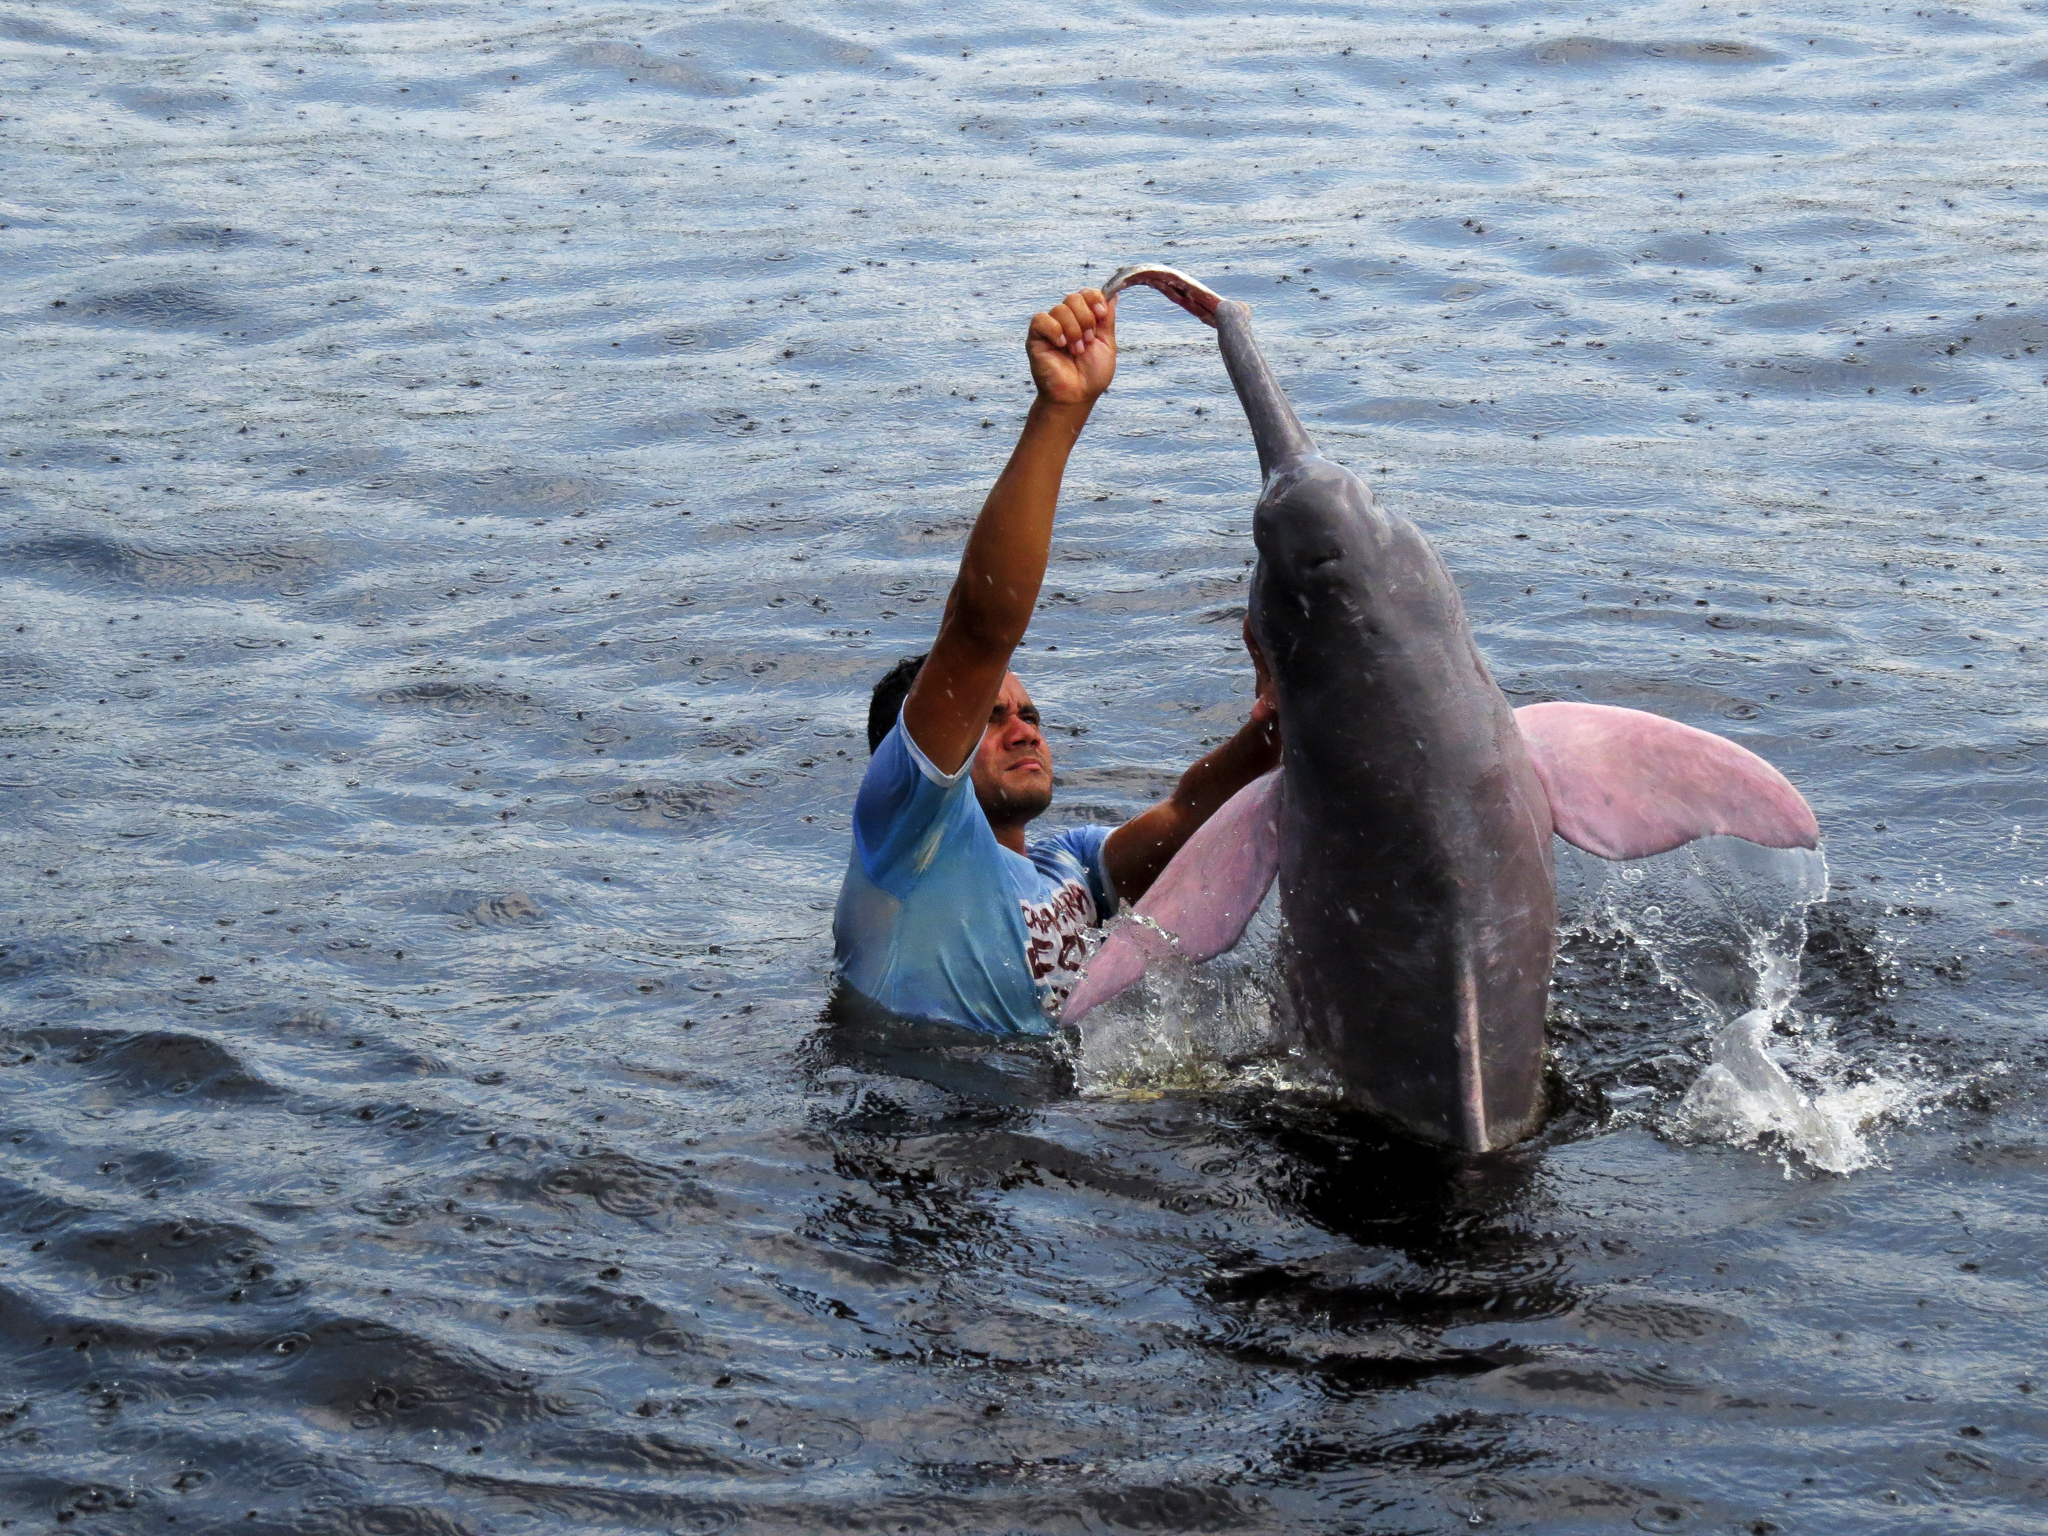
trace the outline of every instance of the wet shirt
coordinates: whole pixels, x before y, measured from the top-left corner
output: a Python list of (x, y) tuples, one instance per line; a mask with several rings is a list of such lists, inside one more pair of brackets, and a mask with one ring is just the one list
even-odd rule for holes
[(855, 806), (853, 848), (834, 919), (838, 972), (860, 993), (894, 1012), (1001, 1033), (1045, 1033), (1076, 982), (1087, 953), (1084, 934), (1114, 912), (1116, 897), (1101, 858), (1110, 827), (1071, 827), (1028, 844), (1028, 857), (999, 844), (972, 789), (971, 758), (954, 775), (941, 774), (909, 737), (898, 720), (870, 760)]

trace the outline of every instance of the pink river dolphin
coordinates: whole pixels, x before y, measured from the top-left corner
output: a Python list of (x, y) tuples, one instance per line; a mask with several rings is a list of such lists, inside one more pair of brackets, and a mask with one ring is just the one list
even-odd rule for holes
[(1316, 450), (1254, 341), (1247, 309), (1172, 268), (1141, 264), (1116, 272), (1103, 291), (1150, 285), (1218, 330), (1225, 365), (1251, 425), (1264, 483), (1252, 524), (1257, 556), (1247, 623), (1275, 682), (1284, 746), (1281, 766), (1235, 795), (1181, 850), (1141, 900), (1093, 958), (1063, 1013), (1072, 1022), (1127, 988), (1165, 954), (1200, 962), (1233, 947), (1276, 879), (1288, 938), (1281, 951), (1286, 991), (1310, 1042), (1337, 1072), (1348, 1100), (1415, 1138), (1480, 1153), (1525, 1138), (1543, 1119), (1544, 1022), (1558, 931), (1551, 835), (1608, 860), (1640, 859), (1716, 833), (1779, 848), (1818, 846), (1818, 821), (1798, 790), (1769, 763), (1722, 737), (1641, 711), (1573, 702), (1511, 708), (1479, 653), (1453, 576), (1414, 524), (1379, 507), (1363, 481)]

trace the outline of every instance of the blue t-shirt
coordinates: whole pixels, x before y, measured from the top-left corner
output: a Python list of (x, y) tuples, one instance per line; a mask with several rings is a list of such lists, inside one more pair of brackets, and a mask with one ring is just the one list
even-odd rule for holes
[(971, 784), (972, 757), (953, 775), (942, 774), (910, 739), (899, 719), (870, 760), (855, 804), (853, 850), (833, 921), (837, 968), (845, 980), (866, 997), (899, 1014), (951, 1022), (994, 1033), (1048, 1033), (1088, 954), (1083, 932), (1106, 921), (1118, 901), (1101, 858), (1111, 827), (1077, 826), (1031, 842), (1024, 857), (998, 843)]

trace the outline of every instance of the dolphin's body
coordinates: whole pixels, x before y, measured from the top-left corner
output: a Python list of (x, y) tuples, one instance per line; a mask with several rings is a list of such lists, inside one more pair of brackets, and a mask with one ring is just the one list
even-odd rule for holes
[(1357, 476), (1317, 452), (1254, 342), (1247, 310), (1172, 269), (1149, 266), (1121, 270), (1104, 291), (1144, 282), (1218, 328), (1225, 364), (1251, 424), (1265, 485), (1252, 523), (1257, 555), (1247, 622), (1275, 682), (1284, 746), (1282, 768), (1244, 790), (1185, 845), (1136, 910), (1151, 921), (1121, 926), (1094, 960), (1064, 1014), (1071, 1021), (1137, 979), (1168, 931), (1183, 958), (1204, 959), (1233, 945), (1276, 876), (1286, 928), (1285, 983), (1297, 1019), (1353, 1100), (1419, 1138), (1475, 1152), (1503, 1147), (1528, 1134), (1542, 1119), (1543, 1027), (1557, 934), (1552, 831), (1607, 858), (1641, 857), (1716, 832), (1780, 847), (1816, 845), (1819, 828), (1799, 793), (1765, 762), (1724, 739), (1641, 712), (1566, 703), (1512, 710), (1477, 651), (1455, 581), (1427, 538), (1405, 518), (1382, 510)]

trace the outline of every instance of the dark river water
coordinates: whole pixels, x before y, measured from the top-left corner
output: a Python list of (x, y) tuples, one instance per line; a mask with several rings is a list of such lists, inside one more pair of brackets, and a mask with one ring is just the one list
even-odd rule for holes
[[(201, 4), (175, 9), (15, 0), (0, 9), (0, 1531), (337, 1532), (2031, 1532), (2048, 1531), (2047, 706), (2047, 4), (1787, 4), (1061, 5)], [(1537, 1142), (1472, 1165), (1404, 1149), (1332, 1110), (1261, 1024), (1258, 966), (1162, 982), (1069, 1047), (1019, 1049), (833, 1021), (828, 940), (873, 677), (929, 639), (965, 530), (1027, 404), (1019, 336), (1031, 310), (1138, 257), (1168, 260), (1243, 299), (1319, 442), (1438, 541), (1509, 694), (1631, 704), (1726, 732), (1786, 769), (1821, 816), (1826, 869), (1708, 849), (1643, 870), (1565, 869), (1573, 916), (1554, 999), (1557, 1117)], [(1139, 292), (1123, 304), (1123, 369), (1075, 457), (1041, 614), (1018, 664), (1056, 732), (1063, 818), (1114, 820), (1147, 803), (1250, 702), (1238, 635), (1257, 467), (1209, 331)]]

